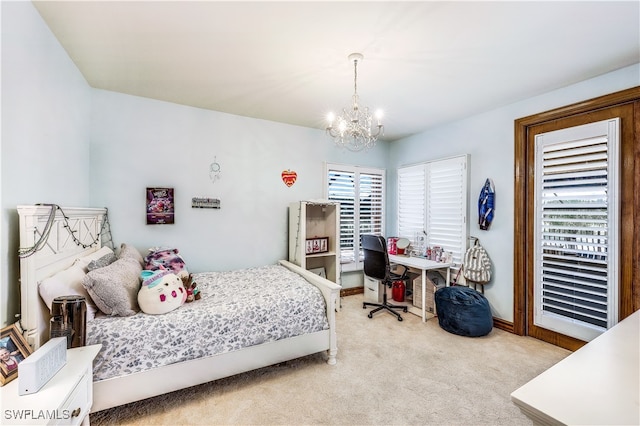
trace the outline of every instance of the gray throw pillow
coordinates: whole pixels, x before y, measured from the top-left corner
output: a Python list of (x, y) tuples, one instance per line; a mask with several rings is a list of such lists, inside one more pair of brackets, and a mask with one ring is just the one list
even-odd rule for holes
[(139, 251), (134, 247), (122, 242), (120, 250), (118, 254), (118, 259), (127, 258), (131, 258), (137, 260), (140, 264), (142, 268), (144, 262), (143, 258)]
[(113, 253), (109, 253), (97, 259), (90, 261), (87, 267), (89, 271), (93, 271), (93, 270), (108, 266), (117, 260), (117, 256)]
[(83, 285), (100, 311), (107, 315), (116, 316), (128, 316), (133, 315), (140, 310), (137, 300), (137, 295), (140, 288), (140, 275), (142, 271), (142, 266), (138, 261), (132, 258), (120, 258), (108, 266), (91, 271), (83, 278)]

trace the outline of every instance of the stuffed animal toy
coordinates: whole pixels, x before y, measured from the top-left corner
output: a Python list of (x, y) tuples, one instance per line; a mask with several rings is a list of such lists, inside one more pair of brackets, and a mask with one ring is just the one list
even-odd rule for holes
[(189, 277), (189, 274), (186, 265), (177, 248), (163, 247), (155, 247), (149, 249), (149, 253), (144, 257), (144, 270), (155, 271), (159, 269), (165, 269), (172, 272), (181, 278)]
[(163, 314), (171, 311), (179, 307), (186, 301), (187, 293), (180, 278), (169, 270), (159, 270), (155, 271), (143, 270), (141, 276), (143, 282), (138, 294), (138, 303), (142, 311), (148, 314)]
[(197, 287), (197, 283), (193, 279), (192, 273), (187, 277), (183, 277), (182, 279), (185, 290), (186, 288), (187, 296), (186, 303), (189, 303), (195, 300), (201, 300), (201, 295), (200, 291)]

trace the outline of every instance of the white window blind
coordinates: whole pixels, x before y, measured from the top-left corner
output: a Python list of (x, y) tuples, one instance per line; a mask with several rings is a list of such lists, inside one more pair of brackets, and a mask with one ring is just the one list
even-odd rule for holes
[(425, 215), (426, 207), (426, 166), (420, 165), (401, 168), (398, 172), (398, 236), (408, 238), (414, 245), (416, 242), (416, 236), (426, 231), (426, 219)]
[(422, 232), (426, 233), (426, 245), (439, 246), (453, 254), (453, 261), (459, 266), (465, 253), (468, 233), (467, 215), (468, 203), (467, 187), (468, 175), (467, 169), (468, 155), (438, 160), (398, 169), (398, 236), (408, 238), (417, 247), (416, 239)]
[(343, 271), (362, 269), (363, 256), (360, 244), (360, 236), (365, 233), (383, 235), (384, 225), (384, 193), (385, 187), (384, 170), (344, 165), (327, 164), (326, 174), (327, 178), (327, 199), (340, 202), (340, 240), (341, 262)]
[(618, 145), (619, 119), (614, 119), (542, 134), (536, 136), (536, 247), (534, 258), (536, 267), (534, 324), (583, 340), (589, 341), (617, 323), (617, 257), (619, 205), (617, 201), (618, 169)]
[(439, 246), (453, 254), (453, 262), (458, 265), (462, 264), (463, 258), (467, 245), (468, 227), (466, 222), (467, 212), (467, 156), (462, 156), (428, 163), (427, 172), (427, 240), (430, 246)]

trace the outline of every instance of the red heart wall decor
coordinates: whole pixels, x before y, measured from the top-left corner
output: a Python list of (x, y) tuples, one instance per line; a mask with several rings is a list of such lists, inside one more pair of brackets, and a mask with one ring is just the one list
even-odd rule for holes
[(296, 182), (297, 178), (297, 173), (294, 171), (288, 170), (284, 170), (281, 174), (282, 179), (286, 186), (290, 187)]

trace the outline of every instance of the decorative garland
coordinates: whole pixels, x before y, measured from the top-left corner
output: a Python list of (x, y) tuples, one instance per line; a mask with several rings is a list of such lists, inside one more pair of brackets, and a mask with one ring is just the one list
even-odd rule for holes
[[(91, 247), (98, 243), (105, 229), (109, 225), (108, 216), (108, 210), (106, 207), (105, 217), (100, 230), (93, 241), (91, 243), (87, 244), (82, 243), (75, 235), (77, 231), (72, 230), (69, 224), (69, 219), (59, 205), (53, 204), (38, 203), (37, 205), (44, 206), (50, 206), (51, 208), (50, 214), (44, 229), (38, 241), (31, 248), (18, 248), (18, 256), (21, 258), (25, 258), (30, 256), (42, 249), (48, 240), (56, 215), (56, 210), (59, 210), (64, 220), (63, 226), (71, 236), (74, 243), (84, 249)], [(110, 225), (109, 227), (109, 234), (110, 232)]]

